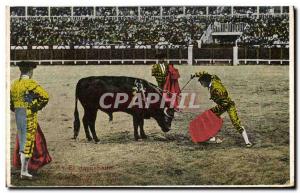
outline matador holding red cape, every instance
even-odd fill
[[[49,95],[36,81],[32,79],[33,73],[33,69],[36,68],[36,63],[28,61],[24,62],[18,62],[18,64],[21,74],[19,78],[13,81],[10,91],[10,108],[15,114],[17,130],[17,134],[14,153],[13,158],[13,165],[17,168],[21,167],[20,175],[21,179],[31,179],[32,177],[28,170],[36,170],[46,164],[50,163],[52,159],[51,158],[47,149],[46,141],[42,131],[39,125],[37,116],[38,112],[44,108],[47,104],[49,99]]]

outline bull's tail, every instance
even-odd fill
[[[76,139],[79,133],[80,129],[80,122],[79,115],[77,107],[78,99],[78,83],[76,87],[75,99],[75,103],[74,118],[73,126],[74,130],[74,139]]]

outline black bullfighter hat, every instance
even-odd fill
[[[36,68],[37,66],[37,62],[29,61],[21,61],[17,63],[17,66],[21,68]]]

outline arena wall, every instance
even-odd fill
[[[88,63],[92,61],[96,61],[99,63],[111,62],[128,63],[137,63],[141,62],[146,64],[149,63],[157,62],[156,54],[161,52],[165,53],[169,62],[181,64],[187,63],[188,57],[188,48],[158,49],[155,48],[145,49],[130,48],[120,49],[113,48],[107,49],[25,49],[10,49],[10,58],[12,63],[22,60],[35,60],[43,64],[51,63],[58,61],[73,62],[74,63],[83,62]],[[288,64],[289,56],[289,48],[256,48],[238,47],[238,58],[241,63],[253,63],[260,64],[258,63],[277,64],[275,63],[284,64]],[[232,64],[233,54],[233,48],[193,48],[193,64],[226,62],[224,63]]]

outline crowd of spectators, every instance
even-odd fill
[[[274,16],[266,15],[258,18],[253,15],[247,17],[239,16],[241,17],[234,16],[236,17],[215,17],[213,24],[215,31],[217,31],[218,27],[225,26],[221,24],[228,24],[226,29],[230,31],[236,29],[236,31],[243,32],[242,36],[239,39],[239,43],[249,46],[257,46],[257,45],[265,47],[270,47],[279,45],[288,44],[289,40],[289,19],[288,15]]]
[[[155,6],[151,7],[141,7],[140,12],[141,17],[138,18],[138,7],[119,7],[117,12],[116,7],[73,7],[73,17],[69,17],[72,13],[72,7],[51,7],[50,16],[66,16],[64,17],[31,17],[25,18],[11,17],[11,45],[20,46],[27,45],[31,46],[44,45],[56,45],[69,46],[84,45],[91,46],[115,44],[128,45],[157,45],[161,44],[186,46],[191,44],[198,45],[197,42],[207,28],[209,24],[228,23],[243,23],[247,26],[240,40],[241,43],[254,45],[258,44],[265,45],[279,43],[288,43],[289,39],[288,32],[289,20],[287,15],[284,15],[275,17],[271,16],[257,17],[249,12],[256,12],[255,7],[248,7],[245,11],[236,7],[234,9],[240,13],[248,13],[247,17],[243,16],[232,16],[228,14],[232,7],[209,7],[209,12],[212,16],[204,16],[206,13],[206,7],[186,7],[185,12],[187,16],[182,16],[184,11],[182,7],[163,7],[162,11],[163,15],[168,17],[149,17],[152,16],[160,16],[160,6]],[[44,16],[48,15],[48,7],[28,7],[28,14],[39,16]],[[19,16],[25,14],[25,7],[11,7],[11,16]],[[94,15],[103,17],[79,17],[82,16],[94,16]],[[114,16],[118,13],[120,17],[109,17]],[[199,17],[190,17],[195,15]],[[267,6],[266,9],[271,9]]]
[[[31,16],[48,16],[48,7],[28,7],[28,15]]]
[[[13,16],[25,16],[25,7],[11,7],[10,10],[10,15]]]
[[[140,14],[146,17],[151,16],[160,16],[160,7],[158,6],[150,6],[148,7],[141,7],[140,12],[142,13]]]
[[[259,12],[265,14],[280,13],[280,7],[278,6],[274,7],[268,6],[263,6],[265,7],[261,7],[259,8]]]
[[[185,9],[186,16],[187,15],[205,15],[206,13],[206,7],[201,7],[195,6],[197,7],[193,6],[187,6]]]
[[[71,16],[72,12],[71,8],[69,7],[51,7],[50,10],[51,16],[65,16],[63,17]]]
[[[138,7],[120,7],[118,8],[119,12],[118,15],[121,16],[137,16],[138,14]]]
[[[289,7],[287,6],[282,7],[276,6],[237,6],[207,6],[209,7],[201,6],[162,6],[162,16],[170,16],[183,14],[185,12],[186,15],[230,15],[233,9],[233,14],[256,14],[258,10],[259,14],[269,14],[284,13],[289,13]],[[51,12],[51,16],[71,16],[72,8],[74,12],[74,16],[90,16],[94,15],[94,7],[50,7]],[[160,16],[160,6],[140,6],[140,12],[141,16]],[[96,7],[95,16],[117,16],[117,7]],[[28,11],[28,15],[33,16],[44,16],[48,15],[48,7],[27,7]],[[119,16],[134,16],[138,15],[138,7],[136,6],[134,7],[118,7],[119,12]],[[25,7],[11,7],[10,10],[11,16],[25,16]]]
[[[257,12],[257,8],[256,6],[248,7],[240,6],[236,6],[238,7],[234,7],[233,12],[235,14],[246,14],[250,15]]]
[[[33,18],[12,18],[11,27],[11,45],[66,45],[70,46],[75,45],[91,45],[114,44],[131,44],[150,45],[162,43],[177,45],[186,45],[191,44],[193,40],[199,40],[203,32],[207,27],[208,24],[206,19],[186,18],[187,17],[172,18],[161,20],[158,18],[150,18],[137,20],[136,18],[126,17],[119,18],[118,20],[109,17],[89,18],[52,17],[52,18],[37,17]]]
[[[241,43],[248,45],[259,45],[265,47],[273,47],[279,45],[288,44],[289,42],[289,20],[288,16],[284,16],[282,17],[264,17],[257,19],[255,19],[255,22],[248,22],[245,30],[243,34],[240,39]]]
[[[209,11],[208,14],[211,15],[225,15],[225,16],[230,14],[231,12],[231,7],[225,6],[227,7],[223,6],[218,7],[214,6],[216,7],[209,7]]]
[[[172,6],[168,7],[164,7],[162,8],[162,12],[164,16],[176,15],[180,15],[183,14],[183,8],[182,6],[174,7],[176,6]]]
[[[258,10],[259,14],[268,14],[266,15],[273,14],[277,14],[281,13],[281,7],[277,6],[264,6],[256,7],[258,6],[247,7],[241,6],[237,6],[233,8],[233,14],[251,14],[249,15],[256,14]],[[289,8],[288,6],[284,6],[283,8],[282,6],[282,13],[287,13],[289,12]],[[256,9],[258,8],[259,10]]]
[[[74,7],[73,10],[73,15],[76,16],[93,16],[94,14],[94,8],[92,7]]]
[[[96,16],[115,16],[117,15],[116,11],[116,7],[96,7]]]

